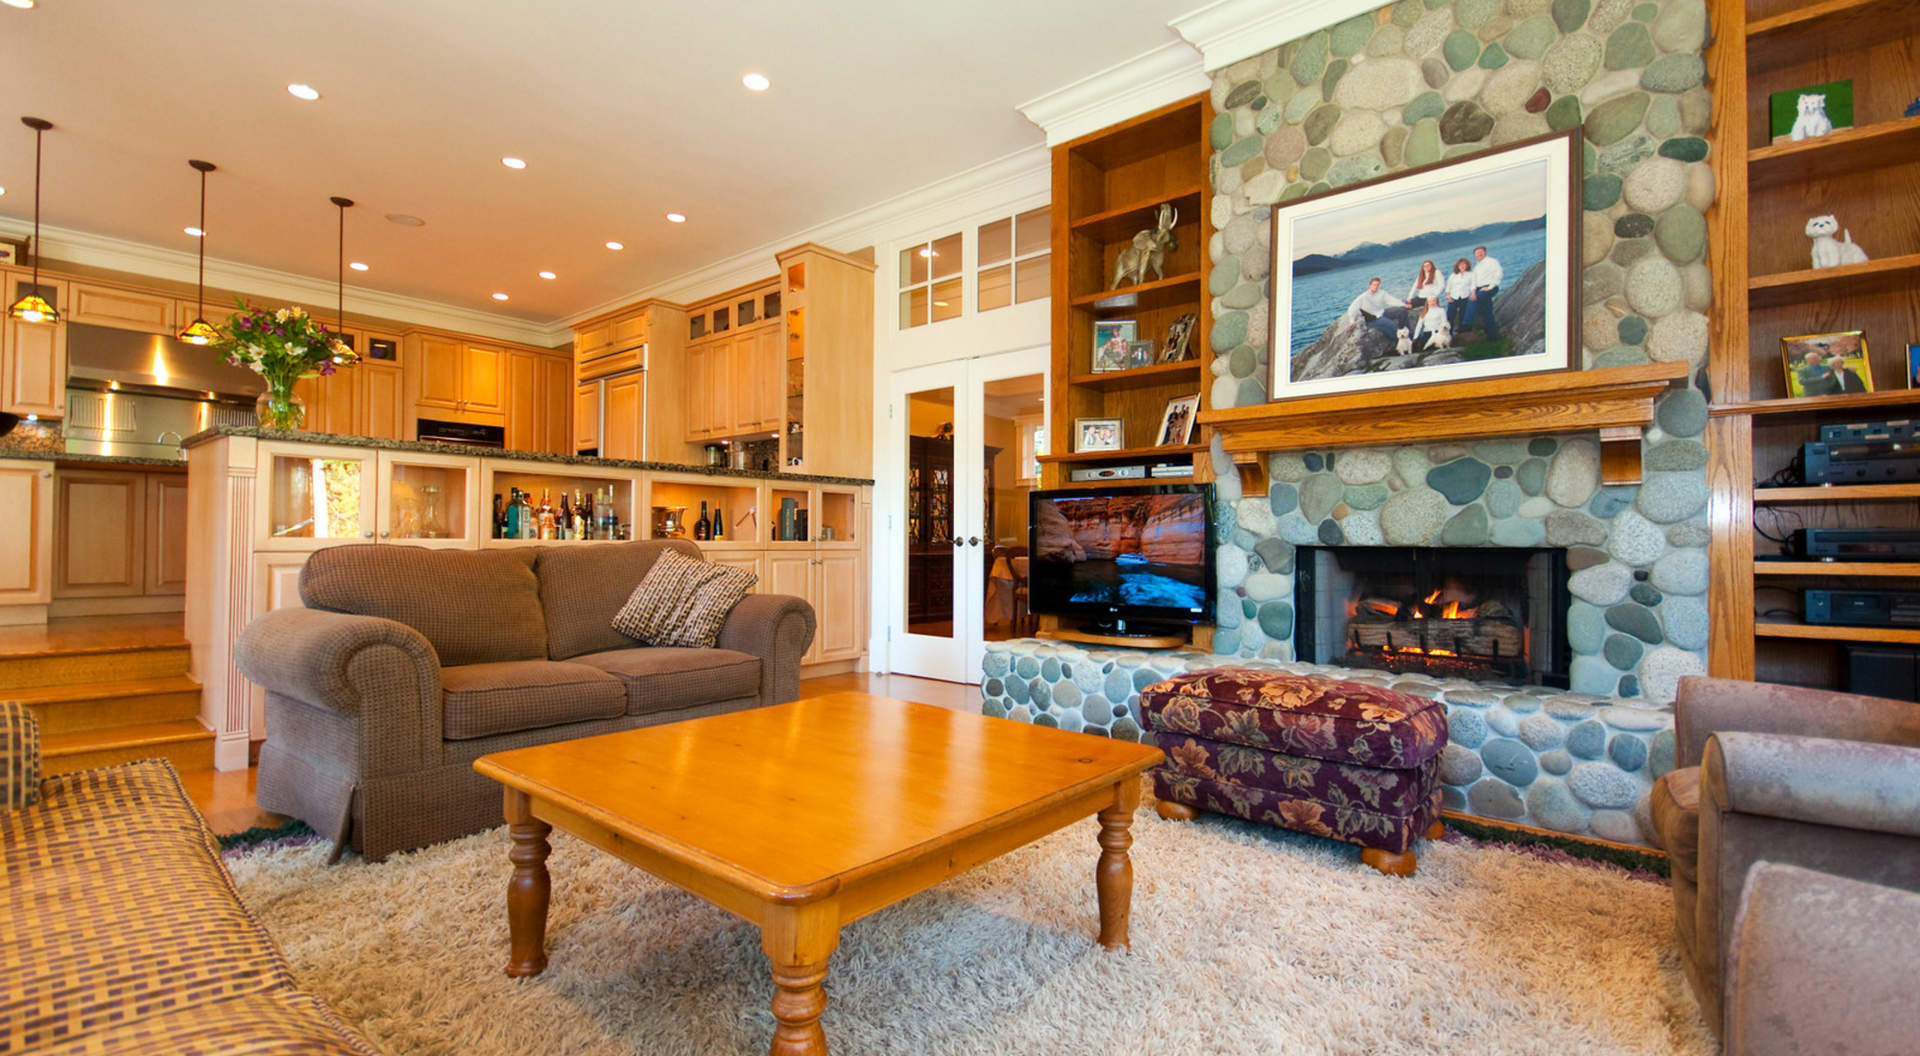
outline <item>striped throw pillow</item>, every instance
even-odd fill
[[[612,621],[612,627],[621,634],[652,646],[713,647],[730,610],[750,591],[758,576],[748,570],[693,559],[668,549],[660,555]]]
[[[40,751],[36,719],[23,704],[11,701],[0,701],[0,813],[36,804],[40,799]]]

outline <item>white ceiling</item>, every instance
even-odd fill
[[[977,0],[943,5],[890,0],[671,2],[664,0],[330,0],[326,4],[244,0],[41,0],[29,11],[0,5],[0,217],[31,217],[33,138],[17,116],[43,116],[58,127],[46,137],[44,223],[191,252],[198,191],[190,156],[220,165],[209,181],[209,256],[331,280],[335,273],[335,194],[349,196],[347,256],[373,266],[354,285],[547,323],[1043,141],[1014,106],[1176,38],[1166,23],[1199,0]],[[770,92],[749,93],[739,80],[750,69],[773,79]],[[303,103],[284,91],[289,82],[310,82],[324,98]],[[426,228],[401,228],[382,219],[390,211],[425,217]],[[506,154],[529,161],[520,173],[499,164]],[[669,225],[665,212],[684,212],[690,222]]]

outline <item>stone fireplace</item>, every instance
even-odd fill
[[[1569,606],[1565,550],[1550,548],[1301,547],[1296,551],[1295,608],[1298,615],[1294,652],[1301,661],[1400,673],[1417,672],[1439,677],[1567,688],[1569,676],[1565,616]]]

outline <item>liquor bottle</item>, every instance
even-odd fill
[[[515,539],[526,539],[532,536],[530,499],[526,491],[517,487],[512,489],[512,498],[509,514],[509,537]]]
[[[616,517],[613,504],[613,490],[611,486],[603,489],[597,506],[600,519],[600,526],[599,537],[604,539],[611,540],[617,539],[616,528]]]
[[[511,487],[504,520],[503,537],[510,539],[522,539],[523,493],[518,487]]]
[[[707,502],[702,500],[700,515],[694,526],[694,540],[699,541],[710,541],[712,528],[709,518]]]
[[[591,516],[583,493],[576,488],[574,499],[571,527],[573,538],[582,540],[591,538]]]
[[[711,540],[720,541],[725,537],[725,528],[724,515],[721,508],[716,504],[714,509],[711,533]]]
[[[501,493],[495,493],[493,497],[491,530],[493,538],[503,538],[505,533],[505,504]]]
[[[543,490],[543,500],[537,512],[537,522],[538,528],[536,537],[542,540],[551,540],[557,538],[557,518],[551,503],[550,487]]]

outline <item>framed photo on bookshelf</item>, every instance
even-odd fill
[[[1144,367],[1152,365],[1154,361],[1154,342],[1150,339],[1142,339],[1128,342],[1128,356],[1127,365],[1129,369]]]
[[[1197,415],[1200,396],[1196,394],[1170,400],[1165,408],[1156,439],[1156,446],[1169,446],[1190,444],[1197,426]]]
[[[1099,320],[1094,322],[1091,371],[1096,373],[1128,369],[1132,342],[1138,338],[1138,320]]]
[[[1832,82],[1773,93],[1769,97],[1769,143],[1776,144],[1815,138],[1854,127],[1854,93],[1851,79]]]
[[[1907,349],[1907,388],[1912,389],[1920,388],[1920,344],[1908,344]]]
[[[1120,450],[1123,446],[1123,419],[1116,418],[1078,418],[1074,419],[1075,452],[1086,452]]]
[[[1789,398],[1797,398],[1874,392],[1866,341],[1862,330],[1783,337],[1780,342]]]
[[[1169,327],[1166,343],[1161,350],[1159,358],[1160,363],[1182,362],[1191,357],[1190,345],[1197,319],[1195,313],[1182,313]]]

